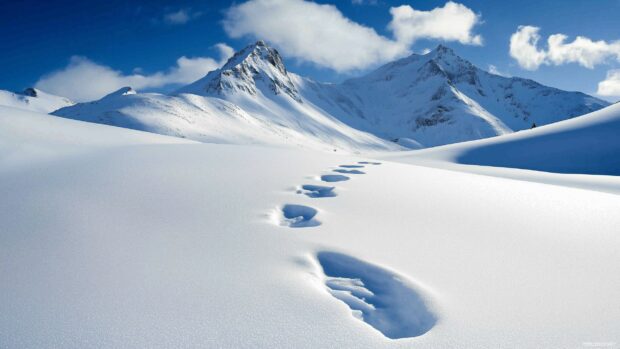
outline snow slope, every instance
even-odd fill
[[[189,143],[167,145],[169,138],[39,115],[23,114],[2,108],[0,131],[14,136],[11,143],[0,143],[0,155],[15,141],[23,145],[11,151],[14,158],[22,157],[30,166],[14,168],[0,156],[0,347],[39,348],[139,347],[410,348],[582,347],[595,343],[617,348],[620,299],[619,215],[620,196],[603,193],[430,168],[370,159],[294,149]],[[29,147],[46,147],[63,155],[53,162],[38,160]],[[60,133],[64,144],[83,149],[80,153],[66,152],[57,139]],[[36,128],[43,121],[47,133],[28,133],[27,123]],[[84,134],[104,139],[96,148]]]
[[[531,80],[519,78],[507,78],[481,70],[446,47],[441,45],[434,50],[424,55],[415,54],[385,65],[365,76],[349,80],[341,84],[322,84],[298,77],[295,82],[304,98],[317,104],[353,127],[366,131],[387,139],[410,139],[414,141],[413,147],[428,147],[490,137],[530,128],[532,124],[543,125],[588,113],[609,105],[608,102],[577,92],[568,92],[541,85]]]
[[[95,102],[83,103],[56,111],[55,115],[80,120],[112,125],[187,138],[204,142],[242,144],[263,144],[293,146],[330,151],[338,150],[352,152],[403,149],[398,145],[352,128],[313,105],[302,101],[292,83],[277,51],[260,42],[243,49],[228,61],[224,67],[210,73],[204,78],[180,90],[175,95],[149,94],[139,94],[127,87],[113,93]]]
[[[619,176],[620,172],[620,141],[617,137],[620,133],[620,104],[615,104],[604,109],[582,116],[550,125],[509,135],[484,140],[469,142],[409,153],[401,158],[409,157],[475,165],[516,168],[559,173],[594,174]]]
[[[58,160],[63,157],[90,152],[97,149],[115,146],[124,146],[157,143],[192,143],[191,141],[170,137],[112,127],[105,127],[77,121],[59,118],[48,115],[10,107],[0,106],[0,156],[1,164],[0,171],[13,171],[33,163],[45,163]]]
[[[58,109],[69,106],[74,105],[75,103],[66,98],[50,94],[34,88],[27,88],[21,93],[16,93],[3,90],[0,90],[0,106],[5,106],[39,112],[50,113]]]

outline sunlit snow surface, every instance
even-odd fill
[[[347,156],[296,149],[204,144],[0,107],[0,348],[268,347],[273,348],[412,348],[573,348],[595,343],[617,343],[620,312],[619,196],[608,193],[421,166],[361,155]],[[314,217],[321,225],[297,228],[281,224],[285,205],[299,205],[316,210]],[[298,192],[303,185],[331,186],[338,196],[316,197]],[[365,173],[346,175],[347,181],[333,181],[334,169],[359,163]],[[311,209],[288,213],[303,219]],[[591,183],[608,176],[590,176]]]

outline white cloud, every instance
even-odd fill
[[[620,69],[613,70],[607,71],[607,75],[605,80],[599,82],[598,87],[597,94],[604,96],[620,96]]]
[[[75,56],[71,57],[69,65],[64,68],[46,75],[39,79],[35,86],[41,90],[66,97],[79,102],[94,100],[125,86],[130,86],[136,89],[163,87],[172,84],[183,84],[192,82],[204,76],[209,72],[221,66],[233,53],[233,49],[224,44],[217,44],[216,48],[220,54],[219,60],[207,57],[190,58],[183,56],[177,59],[176,65],[167,70],[147,75],[140,73],[141,69],[135,69],[133,74],[126,75],[109,67],[94,62],[85,57]]]
[[[610,58],[614,58],[620,62],[620,41],[609,43],[602,40],[598,41],[593,41],[587,37],[578,36],[572,43],[566,43],[567,36],[562,34],[550,35],[548,39],[549,50],[548,51],[548,58],[553,64],[558,65],[569,63],[577,63],[587,68],[592,68],[596,65],[603,63]]]
[[[620,41],[613,42],[609,43],[602,40],[598,41],[594,41],[586,37],[578,36],[571,42],[567,43],[568,36],[561,34],[550,35],[547,40],[547,50],[538,48],[538,42],[540,38],[539,32],[540,28],[532,26],[519,26],[516,32],[511,36],[510,45],[510,55],[517,60],[518,64],[525,69],[530,70],[537,70],[542,64],[553,65],[561,65],[569,63],[576,63],[587,68],[592,68],[596,65],[604,63],[614,58],[620,62]]]
[[[456,41],[466,44],[481,44],[481,36],[471,34],[471,28],[479,21],[479,17],[465,6],[451,2],[442,7],[427,12],[414,10],[409,5],[391,9],[392,15],[397,17],[388,26],[394,32],[395,40],[378,34],[374,29],[355,22],[346,17],[333,5],[321,5],[310,1],[300,0],[250,0],[241,4],[235,5],[226,11],[223,23],[226,33],[234,38],[250,36],[256,39],[264,39],[281,50],[285,55],[333,69],[340,72],[366,68],[373,65],[386,62],[410,53],[410,48],[415,40],[425,38]]]
[[[340,71],[365,68],[371,65],[393,59],[408,53],[407,48],[396,42],[379,35],[372,29],[356,23],[343,16],[341,12],[333,5],[320,5],[313,2],[298,0],[252,0],[232,7],[225,13],[224,28],[231,37],[237,38],[249,35],[256,38],[265,39],[271,44],[277,46],[285,55]]]
[[[530,26],[519,26],[517,31],[513,33],[510,39],[510,54],[518,63],[522,68],[529,70],[535,70],[546,60],[546,54],[544,51],[537,49],[537,44],[540,39],[540,35],[538,33],[541,28]]]
[[[181,9],[175,12],[171,12],[164,15],[163,19],[165,23],[175,25],[185,24],[191,20],[200,17],[202,13],[200,12],[194,12],[188,9]]]
[[[480,16],[464,5],[449,1],[443,7],[439,7],[429,11],[423,11],[417,10],[408,5],[390,8],[390,12],[393,18],[388,27],[393,31],[396,38],[399,42],[410,44],[421,38],[437,39],[447,41],[457,41],[462,44],[477,45],[482,45],[482,37],[472,33],[474,27],[480,23]]]

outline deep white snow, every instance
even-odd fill
[[[0,348],[133,348],[137,347],[402,348],[564,348],[597,345],[618,346],[620,312],[619,195],[368,158],[290,148],[204,144],[0,107]],[[337,169],[364,173],[338,173]]]

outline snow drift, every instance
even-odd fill
[[[411,153],[402,157],[439,160],[464,164],[516,168],[559,173],[609,175],[619,176],[620,170],[620,104],[615,104],[604,109],[583,116],[530,130],[518,132],[514,134],[477,141],[451,145]]]

